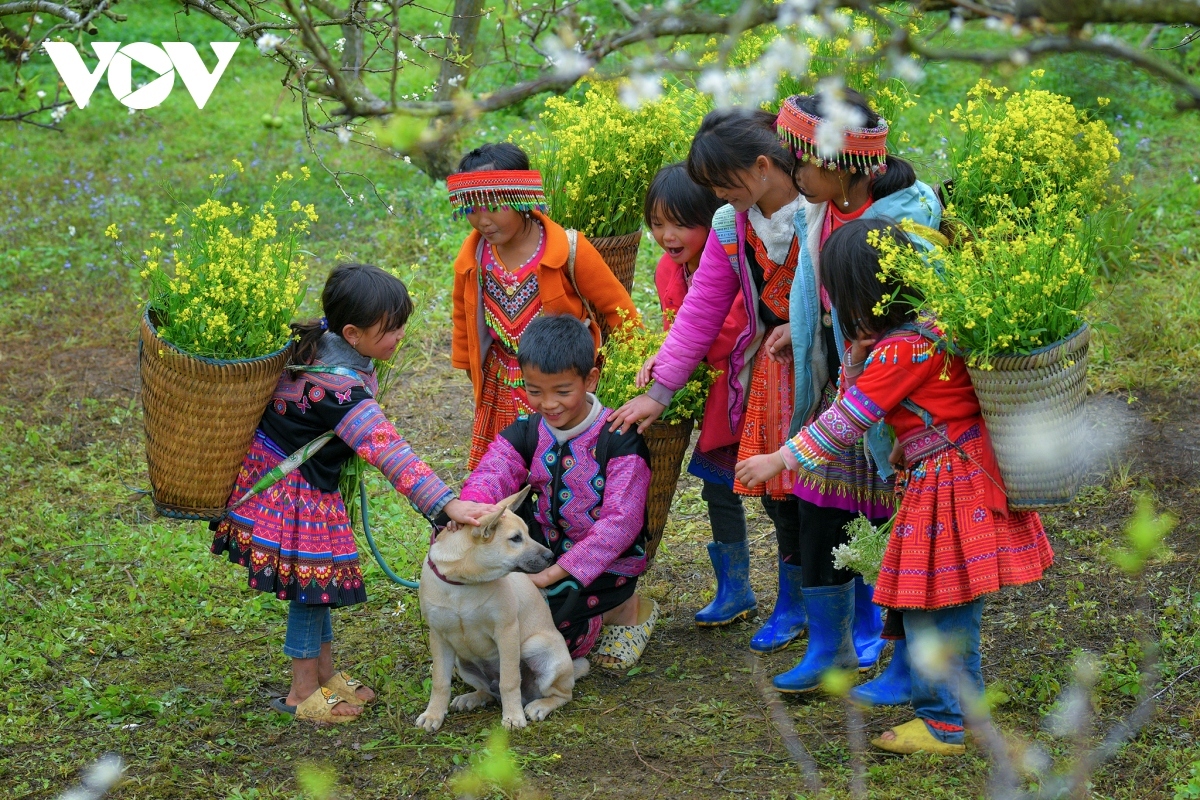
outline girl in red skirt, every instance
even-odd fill
[[[886,732],[871,743],[896,754],[926,751],[953,755],[964,751],[962,684],[983,693],[979,646],[983,596],[1004,587],[1038,581],[1054,557],[1037,513],[1008,511],[1005,491],[978,402],[962,359],[945,351],[933,322],[896,302],[879,309],[883,297],[915,296],[912,288],[879,280],[879,252],[867,241],[870,232],[912,244],[900,228],[881,220],[858,220],[832,233],[822,251],[822,282],[853,342],[844,361],[839,393],[835,403],[775,453],[746,460],[737,465],[738,480],[754,486],[789,468],[817,469],[848,449],[881,418],[894,428],[903,459],[897,485],[901,500],[875,591],[875,603],[890,609],[902,609],[906,638],[915,644],[935,636],[953,651],[948,670],[934,671],[915,663],[912,678],[912,704],[917,718]],[[848,636],[841,647],[853,648]]]
[[[375,693],[333,668],[331,609],[367,600],[354,536],[338,486],[342,465],[356,453],[378,469],[430,521],[474,524],[495,506],[461,501],[409,447],[373,398],[377,388],[373,359],[387,360],[393,356],[413,307],[404,283],[376,266],[344,263],[333,270],[323,288],[322,303],[326,316],[318,322],[292,325],[299,338],[293,357],[294,368],[284,374],[260,423],[230,499],[231,504],[244,496],[271,468],[331,429],[337,436],[293,472],[210,526],[215,533],[212,551],[247,569],[249,587],[290,603],[283,653],[292,658],[292,684],[288,696],[271,702],[274,709],[316,722],[348,722]]]

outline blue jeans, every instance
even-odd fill
[[[289,607],[287,626],[283,651],[290,658],[305,659],[318,658],[322,644],[333,640],[330,607],[326,605],[308,605],[291,600]]]
[[[963,740],[963,700],[972,701],[975,697],[960,697],[960,688],[966,688],[973,695],[981,697],[984,690],[981,668],[980,631],[983,602],[982,598],[968,604],[929,611],[905,610],[903,616],[905,635],[910,647],[934,634],[941,642],[950,646],[951,657],[945,674],[938,676],[925,671],[920,658],[912,659],[912,705],[917,717],[957,727],[957,731],[945,731],[929,727],[930,733],[943,742],[959,745]]]

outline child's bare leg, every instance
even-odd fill
[[[320,654],[317,659],[317,675],[321,685],[325,685],[333,676],[335,671],[333,664],[331,642],[324,642],[321,646]],[[357,698],[363,702],[369,702],[375,698],[375,692],[366,686],[359,686],[355,692]]]
[[[602,615],[602,624],[609,625],[629,626],[639,624],[639,595],[635,593],[624,602],[618,606],[609,610]]]
[[[292,662],[293,677],[290,691],[285,703],[295,707],[321,688],[322,683],[319,679],[318,671],[320,658],[301,659],[293,657]],[[362,708],[346,702],[340,702],[333,707],[331,713],[336,716],[355,716],[361,713]]]

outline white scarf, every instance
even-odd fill
[[[765,217],[757,205],[751,206],[748,212],[750,224],[764,245],[771,260],[778,264],[784,264],[796,234],[794,224],[794,217],[804,199],[800,194],[795,199],[775,211],[770,218]]]

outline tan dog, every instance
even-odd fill
[[[419,598],[421,611],[430,629],[430,648],[433,659],[432,692],[426,711],[417,718],[416,725],[431,733],[441,727],[448,709],[469,712],[499,698],[502,708],[502,723],[509,729],[525,727],[528,718],[539,722],[555,709],[570,701],[575,680],[587,673],[587,659],[572,660],[563,637],[555,628],[549,607],[526,573],[538,573],[554,562],[551,551],[531,540],[526,523],[512,511],[529,493],[529,487],[501,502],[502,510],[484,518],[479,526],[443,531],[432,544],[420,580]],[[451,678],[456,667],[461,678],[477,690],[450,699]]]

